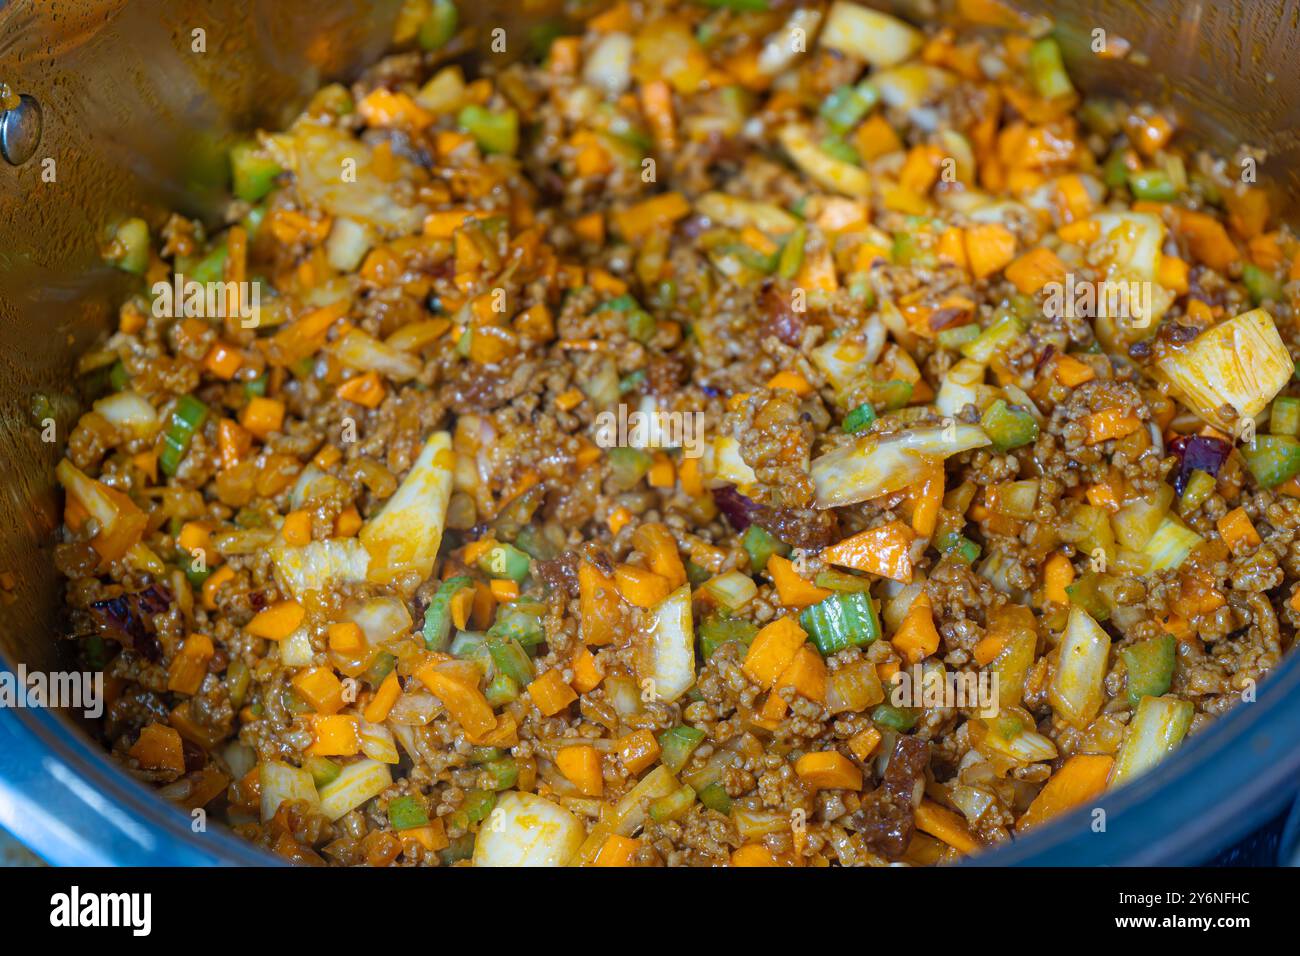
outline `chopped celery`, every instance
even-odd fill
[[[941,553],[952,555],[966,563],[971,564],[979,557],[982,549],[977,543],[955,531],[941,536],[936,541],[936,545]]]
[[[445,866],[450,866],[458,862],[471,859],[474,852],[476,840],[475,833],[465,833],[451,840],[448,847],[438,851],[439,862]]]
[[[912,382],[896,379],[887,381],[872,380],[868,385],[870,404],[886,411],[894,411],[907,405],[911,400],[914,387]]]
[[[1246,263],[1242,269],[1242,281],[1250,295],[1252,303],[1257,306],[1265,300],[1279,302],[1283,300],[1282,283],[1270,272],[1252,263]]]
[[[1142,698],[1129,725],[1112,773],[1111,786],[1117,786],[1151,769],[1179,744],[1190,728],[1195,709],[1191,702],[1171,697],[1158,696]]]
[[[1179,510],[1184,515],[1189,514],[1195,510],[1215,492],[1217,485],[1215,477],[1204,471],[1198,469],[1193,471],[1189,478],[1179,502]]]
[[[797,275],[803,266],[804,254],[807,232],[805,226],[799,225],[789,236],[783,244],[777,259],[776,272],[781,278],[792,279]]]
[[[205,582],[212,572],[212,568],[196,568],[193,561],[188,560],[189,556],[187,554],[182,566],[187,579],[192,587],[200,587]]]
[[[506,674],[497,673],[484,689],[485,698],[493,708],[501,707],[518,699],[521,691],[520,685]]]
[[[852,409],[845,417],[842,424],[843,431],[848,434],[855,434],[866,429],[875,421],[877,416],[871,403],[866,401]]]
[[[322,756],[308,755],[303,762],[303,769],[309,773],[318,789],[327,785],[336,779],[341,772],[341,766],[336,762]]]
[[[395,655],[383,650],[377,652],[371,660],[367,669],[360,677],[365,681],[373,688],[377,688],[394,668],[396,663]]]
[[[838,136],[828,135],[821,140],[820,147],[821,152],[841,162],[855,166],[860,163],[860,157],[854,147]]]
[[[440,584],[426,611],[423,629],[423,634],[427,650],[442,651],[446,649],[450,638],[452,625],[450,603],[455,594],[462,589],[474,587],[472,579],[463,575],[450,578]]]
[[[501,635],[515,640],[525,649],[535,647],[545,641],[545,630],[542,622],[546,609],[545,605],[535,598],[522,597],[514,601],[503,605],[497,609],[495,621],[489,631],[490,635]]]
[[[517,152],[519,143],[519,124],[517,112],[513,109],[506,109],[499,111],[492,111],[474,103],[463,108],[458,115],[457,122],[473,136],[480,148],[486,152],[512,155]]]
[[[427,810],[417,797],[409,794],[396,798],[389,802],[387,812],[390,824],[394,830],[400,831],[419,827],[429,824]]]
[[[1152,570],[1176,569],[1181,565],[1191,551],[1204,540],[1196,533],[1171,516],[1166,516],[1142,552],[1150,558]]]
[[[476,660],[490,658],[485,635],[481,632],[461,631],[456,634],[452,641],[448,650],[451,655],[459,659]]]
[[[518,686],[530,683],[534,677],[534,670],[531,659],[517,641],[506,636],[489,632],[487,636],[487,647],[497,673],[510,677]]]
[[[839,592],[820,602],[805,609],[800,616],[800,623],[824,657],[851,646],[868,646],[880,636],[881,629],[875,606],[867,592]]]
[[[1104,580],[1104,576],[1094,571],[1090,571],[1085,573],[1065,588],[1071,604],[1084,610],[1096,621],[1106,621],[1109,617],[1112,609],[1103,597],[1100,587]]]
[[[608,449],[606,456],[609,464],[611,480],[617,490],[627,491],[636,486],[647,473],[653,463],[652,456],[640,449],[620,446]]]
[[[487,818],[495,806],[496,794],[489,790],[470,790],[466,795],[460,808],[451,815],[450,822],[452,826],[461,829],[467,829]]]
[[[783,557],[788,556],[790,552],[790,546],[781,541],[757,524],[751,524],[746,530],[742,538],[742,544],[750,558],[751,571],[757,573],[766,568],[772,554],[778,554]]]
[[[912,729],[918,721],[920,715],[918,710],[910,707],[899,707],[886,703],[881,703],[874,708],[871,714],[872,721],[879,726],[902,733]]]
[[[1252,443],[1243,444],[1240,450],[1250,470],[1260,485],[1269,488],[1282,484],[1300,472],[1300,441],[1289,435],[1257,435]]]
[[[987,363],[993,356],[1007,347],[1023,335],[1025,327],[1021,318],[1012,312],[1006,312],[976,337],[961,347],[960,351],[965,356],[981,363]]]
[[[126,389],[130,383],[130,377],[125,368],[124,364],[119,360],[113,364],[110,370],[109,377],[109,382],[112,389],[116,391],[121,391]]]
[[[1003,452],[1032,443],[1037,440],[1039,431],[1038,425],[1034,418],[1027,412],[1009,405],[1004,399],[997,399],[985,412],[981,420],[981,424],[996,450]]]
[[[192,438],[207,418],[208,412],[207,406],[189,394],[180,397],[171,413],[168,429],[163,439],[163,448],[158,459],[159,468],[168,476],[174,476],[188,451]]]
[[[241,142],[231,148],[230,159],[234,194],[240,199],[253,204],[263,198],[273,187],[275,178],[284,170],[280,164],[260,150],[255,142]]]
[[[731,799],[721,783],[715,781],[699,791],[698,796],[699,801],[707,808],[726,815],[730,815],[731,807]]]
[[[1064,66],[1059,46],[1054,38],[1046,37],[1034,43],[1030,50],[1029,63],[1033,84],[1039,95],[1047,99],[1071,95],[1075,92]]]
[[[117,225],[113,239],[105,256],[106,260],[123,271],[138,274],[144,273],[149,261],[149,230],[147,224],[141,218],[130,218]]]
[[[479,557],[477,564],[480,570],[495,578],[513,580],[520,583],[528,576],[530,565],[529,556],[512,544],[496,542]]]
[[[693,788],[688,785],[684,785],[678,789],[654,802],[648,808],[649,815],[657,824],[678,818],[688,812],[695,802],[696,794]]]
[[[490,761],[483,765],[482,769],[488,776],[490,790],[499,791],[512,789],[518,781],[519,768],[516,760],[512,757],[506,757],[496,760]]]
[[[937,332],[936,340],[941,347],[957,351],[980,336],[980,327],[975,323],[968,323],[962,325],[946,327]]]
[[[701,622],[698,633],[700,641],[702,659],[708,661],[719,647],[728,642],[736,642],[748,648],[758,630],[757,626],[748,621],[719,612],[710,615]]]
[[[657,324],[654,318],[643,309],[638,308],[627,312],[626,324],[628,335],[636,341],[645,344],[649,343],[653,338],[657,330]]]
[[[1157,202],[1170,202],[1177,198],[1178,190],[1164,170],[1137,170],[1128,173],[1127,181],[1130,190],[1136,199]]]
[[[661,750],[661,762],[670,773],[677,774],[686,765],[695,749],[702,743],[705,737],[705,731],[684,725],[679,725],[668,730],[659,735],[658,740]]]
[[[869,113],[879,100],[879,93],[869,84],[855,85],[843,85],[832,91],[823,101],[820,108],[820,114],[834,133],[842,136],[855,126]]]
[[[1280,396],[1275,398],[1272,404],[1269,422],[1270,432],[1275,435],[1285,435],[1295,437],[1300,433],[1300,398]]]
[[[869,578],[827,567],[819,570],[814,580],[816,586],[830,590],[842,592],[861,592],[869,590],[871,583]]]
[[[246,397],[265,396],[268,385],[269,376],[265,373],[258,377],[244,382],[244,392]]]
[[[1136,707],[1143,697],[1158,697],[1169,691],[1176,662],[1176,638],[1170,634],[1164,634],[1124,648],[1121,654],[1127,668],[1128,696],[1130,704]]]
[[[419,27],[417,41],[422,49],[432,52],[441,49],[455,34],[458,24],[458,12],[454,0],[433,0],[431,12]]]

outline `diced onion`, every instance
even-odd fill
[[[1086,611],[1073,606],[1061,643],[1056,672],[1049,688],[1049,700],[1059,716],[1077,728],[1085,728],[1097,713],[1104,699],[1103,684],[1106,673],[1111,642],[1109,636]]]
[[[900,490],[923,478],[928,468],[922,456],[947,457],[969,449],[987,445],[991,442],[980,427],[967,424],[955,424],[949,427],[939,426],[925,427],[883,436],[868,435],[824,455],[811,463],[811,472],[816,488],[816,506],[820,508],[841,507]]]
[[[473,865],[485,867],[557,867],[566,865],[576,854],[583,841],[584,828],[575,816],[559,804],[535,794],[511,792],[500,795],[490,816],[479,829],[473,855]]]
[[[821,45],[838,52],[858,58],[877,68],[892,66],[910,58],[922,46],[923,36],[916,28],[894,17],[847,0],[838,0],[830,8],[819,39]]]
[[[638,635],[635,655],[637,675],[641,681],[652,680],[654,697],[663,702],[673,702],[695,684],[695,664],[691,593],[689,585],[682,585],[652,609],[653,621],[648,632]]]
[[[344,766],[338,777],[319,790],[321,813],[333,822],[379,794],[393,784],[388,764],[365,758]]]
[[[305,770],[275,761],[264,761],[258,768],[261,819],[265,822],[272,818],[281,804],[286,801],[304,801],[314,806],[319,806],[320,800],[311,774]]]

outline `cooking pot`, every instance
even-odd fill
[[[226,150],[239,130],[284,125],[323,80],[348,77],[383,52],[401,0],[0,0],[0,81],[25,98],[0,118],[0,443],[4,466],[0,479],[0,570],[13,587],[0,596],[0,665],[48,672],[66,668],[59,647],[62,584],[51,559],[61,515],[53,468],[80,410],[72,372],[76,357],[110,326],[127,279],[100,261],[99,247],[116,221],[138,215],[158,226],[169,208],[210,220],[224,189]],[[1235,3],[1097,0],[1091,3],[1025,3],[1024,10],[1054,17],[1072,74],[1087,89],[1152,100],[1177,110],[1190,134],[1231,159],[1247,146],[1265,151],[1259,172],[1276,183],[1287,210],[1300,195],[1300,0],[1252,0]],[[1293,654],[1259,687],[1256,701],[1238,706],[1149,774],[1103,799],[1104,822],[1081,811],[975,860],[987,864],[1185,864],[1203,861],[1285,810],[1300,786],[1300,654]],[[52,864],[264,864],[276,861],[217,825],[203,828],[115,766],[70,716],[45,709],[0,708],[0,823]],[[509,50],[523,52],[529,27],[557,12],[547,0],[461,2],[462,17],[479,28],[506,27]],[[1124,60],[1101,59],[1089,50],[1098,29],[1129,42],[1136,55]],[[951,15],[946,3],[901,4],[915,18]]]

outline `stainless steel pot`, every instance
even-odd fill
[[[137,214],[159,225],[167,209],[210,217],[223,187],[225,150],[238,129],[277,127],[292,117],[312,88],[376,58],[384,48],[401,0],[0,0],[0,82],[32,99],[0,119],[0,161],[0,448],[3,454],[0,568],[17,579],[11,602],[0,602],[0,652],[6,662],[49,671],[57,668],[61,585],[50,558],[60,515],[52,474],[60,448],[79,412],[71,371],[76,356],[107,328],[124,289],[121,275],[101,264],[98,248],[115,221]],[[1276,180],[1290,207],[1300,196],[1300,0],[1246,0],[1234,3],[1096,0],[1090,4],[1026,2],[1023,8],[1055,17],[1073,74],[1085,87],[1171,104],[1192,132],[1230,158],[1247,146],[1265,150],[1261,173]],[[1295,655],[1260,689],[1258,703],[1242,706],[1186,746],[1157,772],[1107,798],[1105,837],[1072,820],[1054,824],[979,861],[991,863],[1183,863],[1203,860],[1281,810],[1300,786],[1300,655]],[[187,818],[120,772],[63,717],[36,710],[0,710],[0,823],[55,863],[252,863],[270,859],[218,829],[195,836]],[[461,2],[462,14],[482,26],[503,26],[521,49],[527,24],[555,12],[551,0]],[[1102,60],[1088,50],[1096,29],[1127,40],[1146,62]],[[59,442],[46,443],[31,408],[37,394],[49,398]],[[915,17],[950,15],[952,2],[895,3]]]

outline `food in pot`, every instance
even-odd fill
[[[1001,844],[1148,771],[1256,687],[1294,639],[1300,519],[1300,392],[1292,383],[1300,240],[1275,218],[1265,191],[1179,139],[1177,117],[1147,106],[1085,98],[1065,71],[1058,46],[996,2],[966,5],[990,24],[917,27],[851,2],[618,2],[513,62],[486,54],[476,74],[464,72],[465,35],[451,0],[416,0],[402,11],[394,53],[349,86],[324,86],[288,130],[260,133],[230,151],[234,198],[216,230],[176,214],[158,229],[124,220],[104,254],[141,281],[108,341],[81,361],[94,395],[57,470],[67,503],[58,560],[81,653],[110,676],[105,741],[128,768],[183,808],[202,808],[289,861],[351,865],[865,865],[947,863]]]

